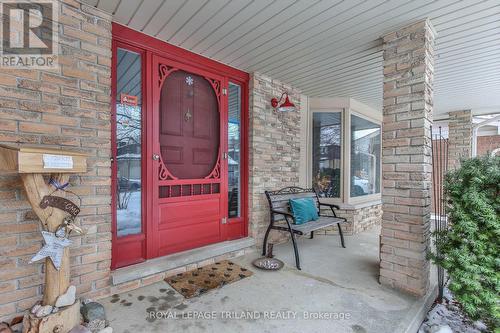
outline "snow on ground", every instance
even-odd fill
[[[128,204],[127,209],[117,209],[117,224],[118,230],[117,232],[118,236],[124,236],[132,234],[136,234],[141,232],[141,192],[138,191],[131,193],[130,200]]]
[[[465,314],[463,314],[458,305],[453,299],[453,295],[445,286],[443,299],[441,303],[436,303],[432,309],[428,313],[418,332],[419,333],[473,333],[488,332],[487,328],[481,321],[473,322],[470,321]]]

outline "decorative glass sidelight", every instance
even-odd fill
[[[238,84],[229,83],[228,108],[228,191],[228,217],[230,218],[239,217],[241,208],[241,88]]]
[[[117,177],[116,181],[117,237],[141,233],[141,190],[141,166],[142,96],[142,67],[140,54],[119,48],[117,52],[117,72],[116,116],[116,149]]]

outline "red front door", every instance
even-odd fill
[[[152,190],[153,206],[152,236],[154,257],[193,248],[224,240],[224,224],[227,208],[227,195],[223,195],[227,187],[225,143],[227,104],[223,91],[227,85],[225,78],[155,55],[152,62],[153,76],[153,109],[150,115],[153,121],[152,164],[153,186]]]
[[[112,95],[115,100],[112,111],[113,132],[112,187],[113,194],[112,229],[112,269],[117,268],[176,252],[187,250],[216,242],[240,238],[247,235],[247,203],[248,157],[247,150],[248,74],[176,47],[113,22]]]

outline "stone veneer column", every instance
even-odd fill
[[[449,112],[449,120],[448,124],[449,132],[449,166],[448,164],[449,169],[457,168],[460,164],[460,158],[469,158],[472,154],[472,117],[471,110],[462,110],[458,111]]]
[[[423,295],[428,291],[430,266],[425,256],[429,246],[431,173],[431,130],[433,104],[432,100],[433,88],[434,41],[435,33],[429,20],[423,20],[383,36],[384,48],[383,137],[382,141],[383,151],[383,186],[382,190],[383,208],[381,246],[380,283],[417,295]]]

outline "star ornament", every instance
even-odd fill
[[[64,248],[69,246],[72,242],[67,238],[57,237],[54,233],[43,231],[41,231],[45,244],[38,252],[30,261],[30,263],[49,257],[58,271],[60,269]]]

